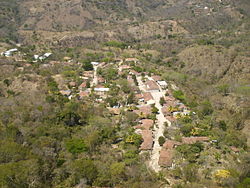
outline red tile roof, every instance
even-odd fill
[[[152,77],[154,81],[158,81],[162,80],[161,77],[162,76],[155,75],[153,76]]]
[[[181,143],[176,141],[171,140],[167,140],[163,145],[163,148],[168,149],[172,149],[177,145],[181,145]]]
[[[81,91],[79,94],[80,98],[87,97],[89,96],[89,92],[85,91]]]
[[[151,130],[142,130],[142,134],[143,142],[140,147],[141,150],[151,150],[153,146],[153,135]]]
[[[142,121],[141,119],[142,125],[142,127],[146,129],[148,129],[152,128],[153,124],[154,126],[154,121],[150,119],[143,119]]]
[[[171,114],[171,112],[169,111],[167,106],[163,106],[161,110],[164,116],[170,116]]]
[[[163,148],[162,149],[160,152],[160,155],[158,163],[160,166],[167,167],[171,167],[173,162],[173,157],[174,155],[173,150],[167,149],[169,150],[167,150]]]
[[[150,90],[159,90],[159,88],[157,84],[155,84],[157,83],[151,80],[148,80],[146,83],[147,89]]]
[[[153,97],[150,92],[144,92],[143,95],[144,101],[146,101],[146,102],[154,99],[153,98]]]
[[[86,88],[87,84],[88,83],[84,82],[79,86],[79,89]]]
[[[151,110],[151,106],[142,106],[141,108],[140,106],[138,110],[134,110],[135,113],[139,115],[150,115],[152,113]]]

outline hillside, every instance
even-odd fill
[[[246,188],[250,187],[250,45],[250,0],[66,0],[0,0],[0,154],[0,188],[84,188],[89,187],[160,188],[201,188]]]

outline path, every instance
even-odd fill
[[[162,137],[165,129],[165,122],[167,122],[169,126],[171,126],[171,122],[166,119],[161,110],[162,106],[160,104],[160,98],[164,96],[165,92],[163,91],[159,85],[160,91],[156,92],[149,91],[153,97],[155,102],[155,106],[159,109],[159,114],[156,115],[157,120],[156,122],[157,126],[154,126],[153,132],[154,136],[154,143],[151,155],[151,159],[150,160],[149,165],[154,171],[158,172],[162,169],[161,168],[158,163],[160,155],[160,151],[162,147],[159,144],[158,140],[161,135]],[[138,85],[138,86],[140,90],[145,92],[146,90],[145,84],[142,82],[142,78],[139,76],[137,77]],[[146,77],[151,80],[153,79],[150,77]]]
[[[96,86],[98,83],[97,71],[98,65],[94,65],[93,67],[94,69],[93,82],[91,83],[91,87],[94,86]]]

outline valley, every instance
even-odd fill
[[[115,1],[101,0],[57,0],[53,1],[15,0],[0,0],[0,187],[7,188],[72,188],[102,187],[147,188],[198,188],[202,187],[213,188],[248,188],[250,184],[250,118],[250,5],[248,0],[147,0],[119,0]]]

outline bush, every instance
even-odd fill
[[[83,60],[85,61],[82,62],[84,70],[86,71],[90,71],[94,69],[93,66],[90,61]]]
[[[109,41],[103,44],[106,46],[114,47],[118,48],[125,49],[127,45],[126,43],[117,41]]]
[[[183,102],[185,102],[185,98],[184,93],[180,90],[176,91],[174,91],[173,94],[174,97],[179,100]]]
[[[164,144],[166,140],[165,137],[161,136],[160,136],[158,140],[160,146],[164,146],[162,145]]]
[[[81,153],[87,151],[87,148],[83,140],[84,139],[80,139],[75,138],[68,140],[67,140],[65,144],[66,148],[70,153],[75,154]]]
[[[160,101],[160,103],[162,107],[165,103],[166,105],[166,102],[164,98],[165,97],[161,97],[159,103]]]

